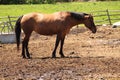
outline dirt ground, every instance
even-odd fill
[[[92,34],[90,31],[85,28],[73,28],[70,33],[66,36],[64,47],[64,53],[66,57],[64,58],[60,58],[59,52],[59,48],[58,46],[57,54],[57,58],[53,59],[51,57],[54,46],[56,36],[44,36],[33,33],[30,40],[29,47],[30,52],[32,57],[32,59],[22,59],[21,54],[21,46],[19,52],[17,52],[16,48],[16,44],[0,44],[0,80],[120,80],[120,28],[116,28],[114,29],[110,27],[103,27],[99,26],[96,34]]]

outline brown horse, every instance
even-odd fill
[[[16,37],[17,47],[19,51],[20,37],[21,31],[21,27],[23,31],[25,35],[25,36],[22,43],[22,57],[25,58],[31,58],[29,53],[28,46],[29,39],[31,35],[32,32],[34,31],[38,33],[38,34],[45,35],[52,35],[57,34],[56,40],[55,47],[52,53],[52,57],[55,58],[56,56],[56,50],[58,46],[60,41],[61,41],[60,52],[61,57],[65,57],[63,53],[63,48],[64,40],[66,35],[70,30],[73,26],[80,24],[84,24],[86,27],[92,31],[92,33],[96,33],[96,27],[93,20],[93,16],[89,14],[83,13],[67,12],[55,12],[57,13],[49,14],[34,13],[30,13],[20,17],[19,18],[16,23],[15,28]]]

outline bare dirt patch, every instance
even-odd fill
[[[98,30],[96,34],[93,34],[85,28],[73,28],[70,33],[66,37],[64,47],[64,53],[66,57],[67,58],[60,58],[60,56],[58,53],[59,49],[58,47],[57,56],[59,58],[53,59],[51,57],[54,46],[56,36],[44,36],[33,33],[29,44],[29,48],[32,58],[33,59],[22,59],[21,56],[21,49],[18,53],[16,49],[16,44],[0,44],[0,80],[119,80],[120,78],[120,29],[118,28],[114,29],[109,27],[98,27]]]

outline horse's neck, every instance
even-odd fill
[[[71,28],[77,25],[82,24],[82,22],[77,20],[70,20],[70,22],[69,23]]]

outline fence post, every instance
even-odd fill
[[[10,17],[8,14],[9,23],[11,27],[12,31],[13,29],[13,28]]]
[[[107,13],[109,24],[112,25],[111,20],[108,9],[106,11]]]

